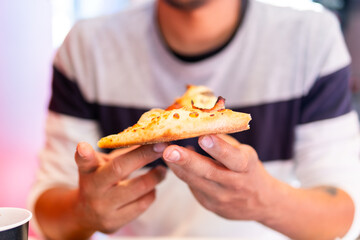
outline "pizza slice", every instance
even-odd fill
[[[180,98],[176,99],[174,103],[166,110],[160,109],[153,109],[144,113],[136,124],[126,129],[118,134],[110,135],[103,138],[97,143],[100,148],[114,148],[125,147],[133,145],[142,145],[162,142],[166,142],[183,139],[197,137],[202,135],[238,132],[249,129],[249,124],[251,117],[249,114],[237,112],[225,108],[225,99],[221,97],[216,98],[208,88],[200,86],[188,86],[187,92]]]
[[[214,94],[208,87],[204,86],[187,85],[187,90],[184,94],[184,95],[179,98],[177,98],[173,104],[169,106],[166,110],[170,110],[180,108],[186,106],[191,107],[193,103],[196,107],[206,109],[211,109],[215,104],[217,100],[217,98]]]

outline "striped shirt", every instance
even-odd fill
[[[29,200],[31,206],[44,190],[61,185],[76,188],[78,182],[77,169],[73,156],[77,143],[84,140],[95,146],[100,137],[118,132],[136,123],[142,113],[152,108],[164,108],[185,91],[186,84],[205,85],[227,99],[227,108],[252,114],[251,130],[232,135],[239,140],[255,148],[266,169],[275,177],[296,187],[311,187],[323,185],[332,185],[344,189],[353,199],[356,206],[356,213],[353,225],[344,239],[354,239],[360,229],[360,196],[359,137],[358,118],[351,105],[351,95],[348,87],[350,58],[345,46],[337,20],[332,14],[316,4],[283,6],[272,4],[264,0],[250,0],[236,33],[224,49],[200,61],[189,63],[178,58],[169,50],[162,38],[155,20],[156,9],[152,2],[116,14],[78,22],[69,33],[54,60],[53,85],[46,130],[46,143],[40,155],[40,167]],[[252,221],[228,221],[202,208],[196,201],[185,184],[169,172],[166,180],[158,188],[156,201],[144,214],[121,229],[117,234],[135,236],[177,236],[232,237],[248,239],[288,239],[283,235]],[[196,138],[177,142],[181,145],[191,144],[200,152]],[[136,175],[147,170],[142,168]],[[152,164],[162,164],[160,160]]]

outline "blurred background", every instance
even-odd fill
[[[37,154],[43,143],[43,130],[50,91],[51,75],[51,62],[57,48],[61,43],[72,26],[77,20],[115,12],[135,4],[141,4],[147,0],[13,0],[11,1],[0,1],[0,154],[0,207],[26,207],[26,198],[37,167]],[[353,69],[351,87],[353,94],[355,107],[360,111],[360,0],[315,0],[337,14],[341,23],[346,41],[353,59]],[[311,0],[280,0],[305,2]]]

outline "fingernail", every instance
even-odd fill
[[[153,146],[153,150],[158,153],[160,153],[164,151],[167,146],[165,143],[158,143]]]
[[[201,144],[206,148],[212,148],[214,144],[214,143],[211,137],[209,136],[204,136],[201,140]]]
[[[83,144],[82,142],[78,144],[77,147],[77,151],[80,157],[82,158],[86,157],[86,150],[84,150],[84,142]]]
[[[179,151],[175,150],[172,151],[164,156],[167,161],[174,162],[180,160],[180,155]]]

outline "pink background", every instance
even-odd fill
[[[51,63],[53,53],[51,39],[51,14],[49,1],[43,0],[16,0],[12,1],[0,1],[0,155],[0,207],[26,207],[27,194],[32,183],[37,165],[37,154],[43,142],[43,129],[46,113],[46,108],[49,94]]]

